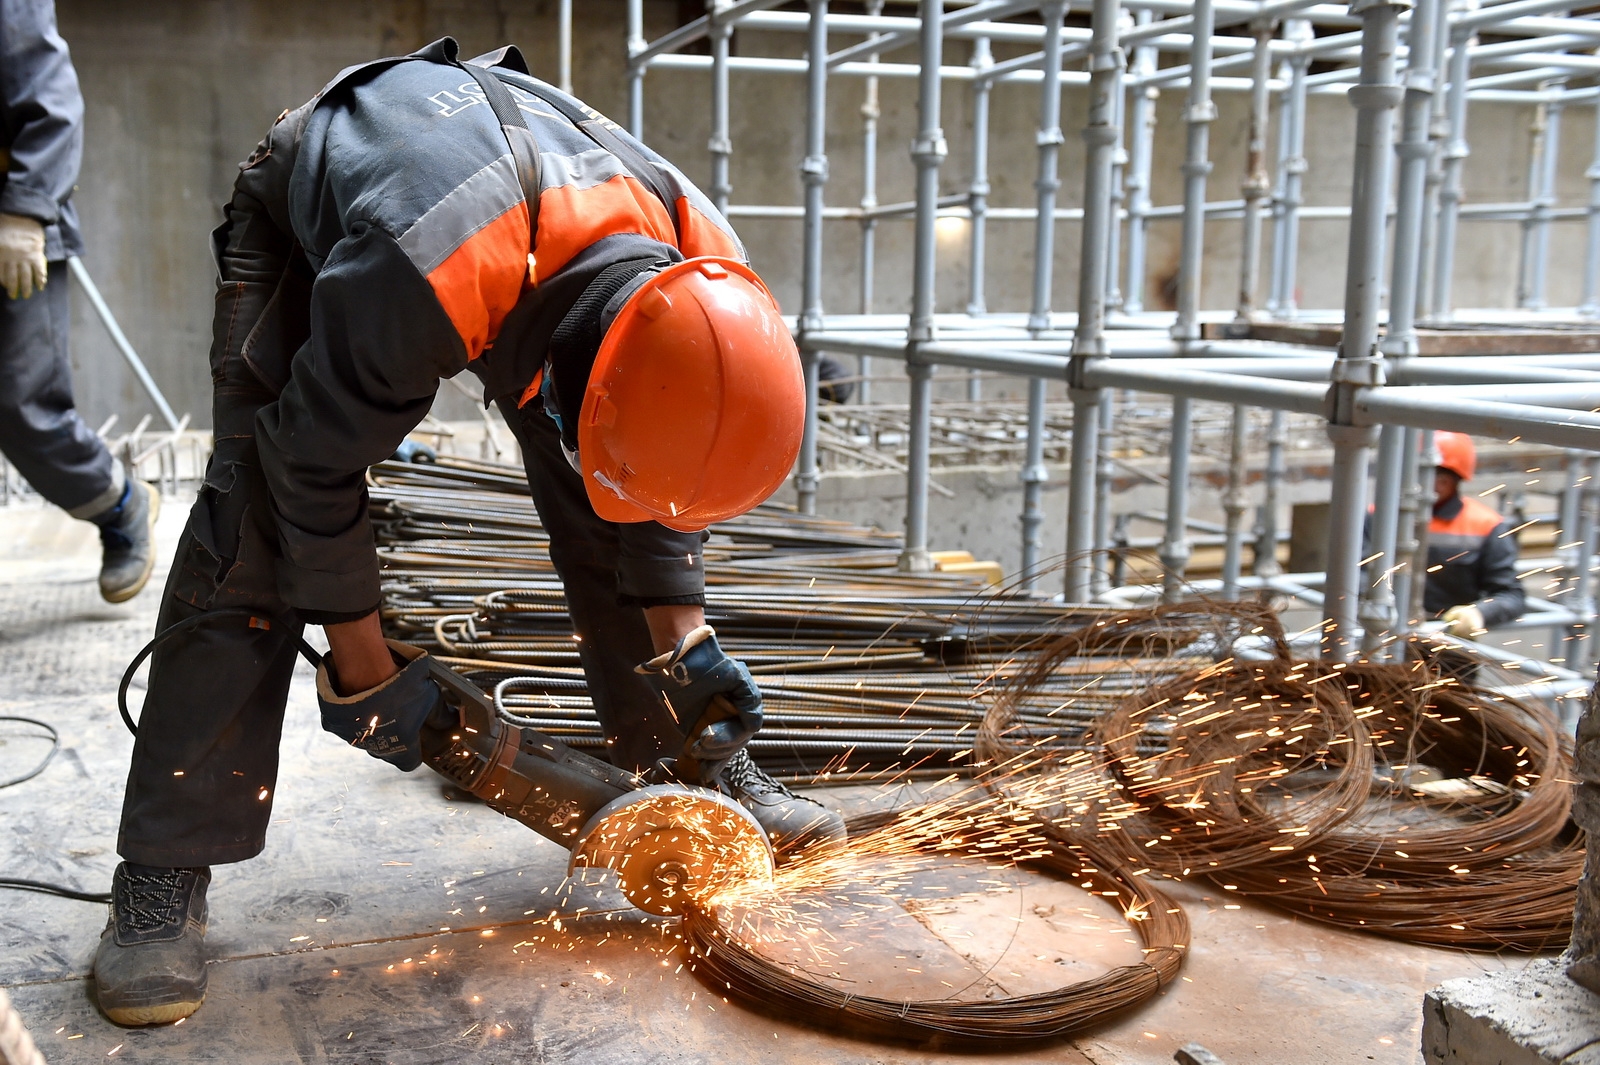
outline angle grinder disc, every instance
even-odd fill
[[[741,804],[713,790],[675,785],[653,785],[622,795],[598,811],[584,827],[573,845],[569,873],[585,867],[615,871],[623,894],[642,911],[661,916],[680,916],[692,903],[707,901],[728,886],[756,879],[770,879],[775,868],[771,846],[759,823]]]

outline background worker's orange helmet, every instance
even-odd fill
[[[730,259],[703,257],[676,263],[649,277],[624,303],[605,332],[589,376],[577,428],[579,463],[589,499],[598,517],[615,522],[657,521],[678,531],[695,531],[752,509],[773,493],[789,474],[799,450],[806,403],[799,354],[774,298],[748,266]]]
[[[1454,473],[1463,480],[1469,480],[1475,475],[1476,461],[1475,448],[1470,437],[1466,434],[1450,431],[1436,431],[1434,435],[1434,443],[1439,456],[1437,465]]]

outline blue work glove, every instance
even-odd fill
[[[635,667],[657,691],[690,741],[686,751],[701,763],[702,776],[713,778],[718,769],[749,742],[759,729],[763,720],[761,695],[745,665],[723,653],[710,626],[701,625],[683,637],[672,650]],[[717,716],[712,700],[722,695],[735,714],[706,724],[706,719]]]
[[[394,460],[412,463],[423,463],[432,464],[437,462],[437,454],[434,449],[424,444],[407,439],[398,446],[393,456]]]
[[[317,671],[316,684],[323,728],[358,748],[409,773],[421,764],[421,731],[431,714],[447,715],[443,694],[431,676],[425,650],[392,640],[387,642],[398,663],[403,663],[401,670],[378,686],[348,697],[340,694],[329,672],[332,661],[326,656]]]

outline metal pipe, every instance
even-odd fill
[[[1546,282],[1551,223],[1557,192],[1561,123],[1564,107],[1560,91],[1565,82],[1557,79],[1553,84],[1554,96],[1544,104],[1545,114],[1542,161],[1537,198],[1530,216],[1531,243],[1529,261],[1529,286],[1527,307],[1541,310],[1546,304]]]
[[[1600,461],[1590,454],[1583,462],[1585,478],[1579,497],[1576,556],[1578,563],[1572,592],[1567,606],[1583,620],[1573,625],[1569,631],[1565,666],[1584,673],[1595,658],[1594,622],[1596,611],[1594,569],[1594,544],[1600,520]]]
[[[1129,159],[1125,144],[1126,116],[1126,92],[1121,84],[1113,97],[1113,122],[1118,132],[1118,140],[1112,155],[1112,168],[1109,191],[1109,208],[1111,223],[1108,232],[1104,284],[1108,308],[1121,308],[1123,301],[1119,277],[1121,254],[1121,221],[1125,213],[1124,175]],[[1125,28],[1129,18],[1125,13],[1120,16]]]
[[[1589,183],[1589,201],[1586,217],[1586,240],[1582,290],[1579,313],[1587,317],[1600,317],[1600,97],[1595,102],[1595,123],[1594,152],[1590,166],[1585,175]]]
[[[1111,500],[1114,469],[1111,452],[1115,421],[1115,392],[1103,388],[1099,391],[1098,414],[1099,419],[1096,458],[1093,555],[1095,564],[1092,573],[1092,593],[1097,597],[1112,586],[1111,546],[1112,526]]]
[[[569,96],[573,90],[573,0],[562,0],[555,9],[555,45],[557,49],[555,56],[555,86]]]
[[[1458,23],[1452,30],[1446,117],[1449,127],[1449,136],[1442,153],[1443,161],[1433,276],[1433,293],[1429,303],[1433,320],[1448,320],[1453,314],[1451,291],[1457,227],[1464,193],[1463,166],[1470,151],[1466,136],[1467,104],[1467,85],[1470,75],[1470,58],[1471,30]]]
[[[67,261],[70,274],[80,285],[115,346],[128,364],[136,378],[170,429],[176,432],[183,428],[183,424],[150,374],[147,368],[127,338],[79,256],[68,256]]]
[[[1424,493],[1431,483],[1424,480],[1424,463],[1427,458],[1421,446],[1422,431],[1409,427],[1404,429],[1401,442],[1402,486],[1396,518],[1395,572],[1391,582],[1395,613],[1394,632],[1397,637],[1410,632],[1416,612],[1413,607],[1414,596],[1420,593],[1420,582],[1415,578],[1426,570],[1426,560],[1419,553],[1425,546],[1425,523],[1431,515],[1431,507],[1425,507]]]
[[[879,98],[879,79],[869,76],[865,81],[861,114],[863,122],[863,169],[861,207],[862,212],[861,283],[860,305],[862,314],[872,314],[875,292],[875,261],[877,220],[873,213],[876,208],[878,127],[881,110]],[[872,373],[871,356],[863,355],[858,357],[860,381],[857,394],[860,404],[872,403]],[[883,10],[884,0],[870,0],[867,10],[869,16],[879,16]],[[875,63],[879,60],[875,54],[868,62]]]
[[[1348,96],[1357,110],[1350,236],[1347,260],[1343,338],[1334,368],[1328,431],[1333,447],[1327,573],[1324,595],[1324,658],[1336,661],[1350,659],[1360,647],[1355,635],[1359,617],[1360,564],[1369,454],[1375,435],[1373,427],[1357,422],[1357,402],[1382,384],[1382,365],[1377,349],[1393,113],[1403,93],[1395,82],[1399,13],[1409,0],[1357,0],[1352,6],[1363,18],[1361,77]]]
[[[905,545],[900,560],[900,569],[915,572],[931,569],[927,540],[928,447],[931,416],[931,367],[915,362],[916,347],[933,340],[936,272],[936,228],[939,170],[949,150],[940,124],[942,44],[942,0],[920,0],[920,69],[918,106],[919,130],[911,151],[916,170],[916,197],[918,205],[914,228],[912,309],[907,332],[907,367],[910,380],[910,425],[908,435],[908,492]]]
[[[712,59],[711,78],[711,128],[708,146],[710,157],[710,199],[719,212],[726,215],[731,194],[730,164],[731,142],[729,119],[729,76],[728,63],[732,27],[722,16],[729,0],[710,0],[708,15]]]
[[[1273,577],[1282,572],[1277,557],[1279,520],[1286,469],[1287,420],[1284,410],[1276,409],[1271,412],[1267,438],[1268,448],[1261,505],[1258,510],[1257,526],[1252,571],[1257,577]]]
[[[1242,567],[1243,539],[1243,517],[1245,510],[1244,488],[1248,408],[1236,404],[1231,411],[1229,461],[1226,488],[1222,500],[1225,517],[1225,540],[1222,573],[1222,594],[1225,599],[1237,600]]]
[[[1173,602],[1184,597],[1184,577],[1188,561],[1192,554],[1192,547],[1187,537],[1187,522],[1190,456],[1192,436],[1192,400],[1181,395],[1173,398],[1164,537],[1157,551],[1163,570],[1163,602]]]
[[[1537,406],[1460,398],[1412,396],[1413,389],[1369,389],[1356,400],[1356,409],[1365,422],[1376,424],[1398,423],[1422,428],[1451,430],[1504,439],[1519,438],[1523,441],[1590,450],[1600,450],[1600,415],[1582,411],[1546,409]]]
[[[1256,316],[1255,295],[1259,281],[1261,244],[1261,205],[1271,192],[1271,180],[1266,168],[1267,129],[1270,105],[1271,46],[1274,35],[1273,25],[1257,23],[1253,27],[1256,37],[1256,46],[1252,58],[1251,76],[1253,85],[1248,125],[1245,170],[1241,190],[1244,206],[1241,234],[1241,266],[1236,321],[1248,322]]]
[[[1156,105],[1160,92],[1157,88],[1135,86],[1132,90],[1133,98],[1128,131],[1131,150],[1126,182],[1127,212],[1126,271],[1123,310],[1131,314],[1141,313],[1144,309],[1148,216],[1151,205],[1151,179],[1156,117]],[[1148,45],[1134,49],[1134,80],[1156,71],[1157,49]],[[1154,17],[1149,10],[1140,10],[1137,15],[1138,25],[1148,24]]]
[[[969,208],[971,216],[969,274],[967,313],[976,316],[987,313],[985,282],[988,196],[990,192],[988,163],[990,114],[992,83],[982,77],[975,79],[973,91],[973,172],[969,195]],[[994,64],[989,38],[980,36],[974,43],[971,63],[975,71],[980,73]]]
[[[1214,24],[1212,0],[1195,0],[1192,26],[1191,71],[1186,113],[1186,155],[1182,170],[1184,177],[1184,203],[1179,270],[1177,282],[1177,318],[1172,328],[1172,336],[1181,342],[1200,338],[1198,316],[1204,244],[1204,214],[1207,178],[1213,167],[1208,157],[1209,129],[1217,114],[1210,92],[1210,40]],[[1180,442],[1175,437],[1173,450],[1178,452]]]
[[[628,36],[627,41],[628,62],[627,66],[628,86],[628,130],[636,139],[643,140],[643,82],[647,60],[642,56],[649,44],[644,36],[643,9],[643,0],[628,0],[627,17]]]
[[[1090,368],[1105,360],[1106,274],[1109,229],[1113,224],[1110,187],[1115,150],[1120,137],[1116,124],[1117,110],[1114,96],[1121,91],[1123,56],[1119,44],[1119,0],[1093,0],[1089,57],[1090,87],[1086,124],[1082,135],[1087,150],[1084,171],[1084,222],[1081,236],[1077,322],[1067,376],[1073,409],[1073,431],[1067,523],[1067,558],[1063,591],[1067,602],[1087,602],[1092,592],[1096,559],[1092,555],[1096,525],[1095,486],[1099,452],[1099,390],[1087,380]]]
[[[811,27],[808,43],[810,59],[807,81],[806,155],[799,166],[804,189],[805,217],[803,225],[802,306],[798,328],[802,335],[822,328],[823,240],[824,187],[829,173],[826,152],[826,90],[827,0],[809,0]],[[806,386],[807,408],[795,478],[798,510],[805,514],[815,513],[818,482],[817,448],[819,391],[819,352],[802,347],[802,362]]]
[[[1059,187],[1058,162],[1063,137],[1060,127],[1060,30],[1067,6],[1065,0],[1050,0],[1040,5],[1040,17],[1046,31],[1043,43],[1045,58],[1041,88],[1039,125],[1036,140],[1038,147],[1038,166],[1035,186],[1037,198],[1032,302],[1027,329],[1036,337],[1049,329],[1054,249],[1054,210]],[[1043,464],[1045,381],[1033,377],[1028,387],[1026,458],[1020,475],[1023,487],[1022,534],[1022,583],[1030,592],[1035,586],[1039,552],[1039,527],[1042,522],[1041,493],[1049,475]]]
[[[1416,316],[1426,320],[1432,316],[1434,258],[1439,212],[1439,195],[1443,180],[1442,155],[1445,139],[1448,135],[1446,116],[1446,94],[1440,91],[1445,64],[1449,53],[1449,35],[1443,31],[1442,24],[1447,12],[1454,10],[1456,5],[1470,0],[1438,0],[1433,29],[1434,53],[1431,66],[1434,73],[1428,120],[1427,159],[1425,171],[1422,216],[1417,249],[1417,265],[1414,282],[1416,298]]]

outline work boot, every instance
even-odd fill
[[[204,945],[207,917],[206,893],[211,874],[209,868],[181,869],[147,867],[124,862],[115,869],[110,917],[96,952],[93,968],[99,1006],[110,1020],[125,1027],[172,1023],[194,1013],[203,1001],[207,979]]]
[[[747,751],[741,749],[723,768],[719,778],[724,790],[748,809],[766,832],[779,860],[791,859],[806,850],[817,845],[842,846],[848,838],[843,818],[811,798],[797,795],[771,777],[754,763]]]
[[[118,603],[131,599],[141,591],[150,577],[155,561],[154,529],[160,506],[160,494],[149,485],[130,477],[122,497],[117,505],[91,520],[99,526],[103,552],[99,583],[101,595],[107,602]]]

